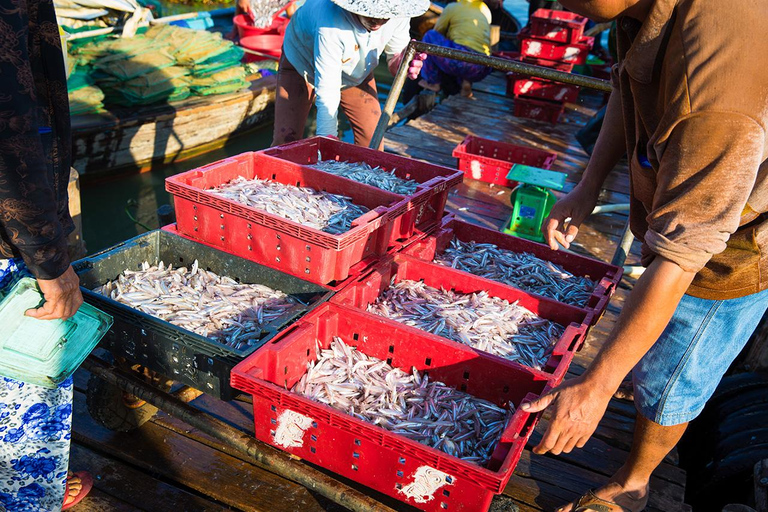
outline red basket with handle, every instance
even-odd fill
[[[560,116],[564,113],[565,109],[564,103],[544,100],[533,99],[529,98],[517,97],[514,102],[514,115],[518,117],[523,117],[545,122],[556,124],[559,120]]]
[[[534,78],[527,78],[514,73],[507,73],[507,95],[511,97],[518,97],[540,99],[545,99],[551,101],[572,103],[577,102],[580,88],[574,85],[563,84],[556,82]]]
[[[562,43],[545,39],[532,37],[523,39],[521,43],[521,54],[525,57],[554,61],[576,65],[580,65],[585,64],[588,55],[594,43],[594,37],[583,36],[575,43]]]
[[[426,511],[486,511],[494,495],[503,491],[539,418],[519,409],[520,403],[535,399],[548,391],[553,384],[549,376],[537,371],[480,354],[466,347],[443,343],[441,339],[385,322],[376,316],[331,304],[326,304],[285,331],[232,370],[232,385],[253,396],[255,437],[296,456]],[[289,391],[307,371],[307,365],[316,359],[318,348],[328,348],[335,336],[367,355],[378,358],[409,373],[414,369],[428,374],[429,378],[505,408],[512,402],[516,408],[503,431],[489,462],[483,466],[466,461],[351,416],[334,408]],[[426,480],[425,474],[440,478]]]
[[[533,14],[530,21],[531,35],[537,37],[559,42],[570,43],[578,42],[582,36],[587,22],[587,18],[571,12],[545,9],[537,9]]]
[[[462,183],[463,175],[461,171],[339,141],[326,137],[315,137],[267,149],[259,152],[274,167],[285,163],[312,166],[320,159],[347,162],[363,162],[393,173],[399,178],[419,182],[414,196],[399,196],[404,199],[409,198],[409,210],[396,220],[393,230],[393,243],[411,238],[416,234],[426,232],[440,225],[448,195],[451,189]]]
[[[457,167],[470,178],[498,185],[509,187],[516,187],[516,182],[510,181],[506,177],[513,164],[522,164],[547,169],[551,168],[557,157],[556,153],[534,148],[517,145],[469,135],[453,150],[452,156],[457,157]]]
[[[574,353],[581,348],[588,328],[593,322],[593,312],[565,304],[543,297],[525,292],[511,286],[447,267],[402,254],[398,254],[383,261],[362,274],[330,299],[332,303],[364,310],[394,283],[404,280],[422,281],[428,286],[440,289],[451,290],[463,294],[470,294],[485,291],[491,297],[495,297],[519,304],[538,316],[563,326],[565,330],[556,343],[551,354],[541,370],[552,376],[554,384],[560,383],[572,360]],[[392,325],[423,332],[428,336],[434,336],[448,343],[465,346],[458,342],[428,333],[419,329],[382,317],[387,322]],[[504,359],[499,356],[488,354],[489,357]]]
[[[390,246],[396,221],[409,210],[409,199],[343,178],[298,165],[271,166],[258,153],[245,153],[212,164],[167,178],[166,188],[174,197],[178,231],[182,234],[210,244],[232,254],[296,275],[315,283],[324,284],[346,279],[352,267],[365,259],[386,254]],[[314,229],[252,207],[213,195],[208,189],[230,182],[237,177],[267,179],[281,183],[312,188],[350,197],[355,204],[367,207],[370,211],[353,221],[349,230],[337,235]]]
[[[444,218],[441,229],[434,234],[425,236],[403,248],[402,254],[422,259],[431,262],[448,248],[454,239],[467,243],[492,244],[502,249],[518,253],[529,253],[537,257],[555,264],[574,275],[588,278],[595,282],[596,286],[585,303],[579,307],[586,311],[592,311],[592,325],[596,324],[602,316],[623,275],[623,268],[594,259],[564,251],[553,251],[547,245],[508,235],[502,232],[462,221],[451,215]]]

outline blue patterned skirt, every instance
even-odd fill
[[[10,512],[47,512],[60,510],[64,500],[71,434],[73,387],[71,377],[54,390],[0,376],[0,505]],[[20,277],[31,276],[21,260],[0,260],[0,294],[8,290]]]

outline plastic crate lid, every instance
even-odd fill
[[[509,180],[559,191],[564,188],[567,176],[566,174],[560,172],[519,164],[514,164],[507,175],[507,179]]]
[[[44,299],[34,279],[24,278],[16,283],[0,303],[0,323],[3,327],[0,337],[0,375],[48,388],[54,388],[73,373],[98,343],[112,324],[112,317],[84,302],[74,317],[67,320],[39,320],[24,315],[26,310],[39,307]]]

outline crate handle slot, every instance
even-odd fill
[[[555,355],[562,355],[574,351],[580,344],[580,339],[585,333],[587,324],[586,320],[591,320],[593,314],[591,311],[587,316],[584,323],[580,324],[572,323],[567,326],[560,340],[554,348],[552,354]]]

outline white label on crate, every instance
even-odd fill
[[[412,499],[417,503],[426,503],[434,498],[435,492],[445,485],[452,485],[455,480],[452,476],[428,466],[420,466],[413,475],[413,482],[403,487],[399,492]]]
[[[531,80],[527,80],[523,82],[519,92],[521,94],[526,94],[533,88],[534,84],[535,83]]]
[[[555,97],[556,100],[561,101],[562,101],[565,96],[569,91],[570,90],[566,87],[562,87]]]
[[[580,48],[576,47],[567,47],[564,54],[564,59],[562,60],[569,61],[575,61],[580,54]]]
[[[537,41],[529,41],[527,45],[526,52],[527,56],[537,56],[541,54],[542,48],[542,44]]]
[[[548,39],[556,38],[560,32],[566,30],[562,27],[557,27],[552,30],[546,34],[545,38],[550,38]]]
[[[302,447],[304,443],[303,439],[304,433],[312,424],[313,420],[311,418],[290,410],[285,410],[277,419],[277,427],[275,431],[274,438],[276,444],[285,448],[296,447]]]
[[[481,163],[476,160],[471,160],[470,165],[471,175],[473,179],[478,180],[482,179],[482,172]]]

